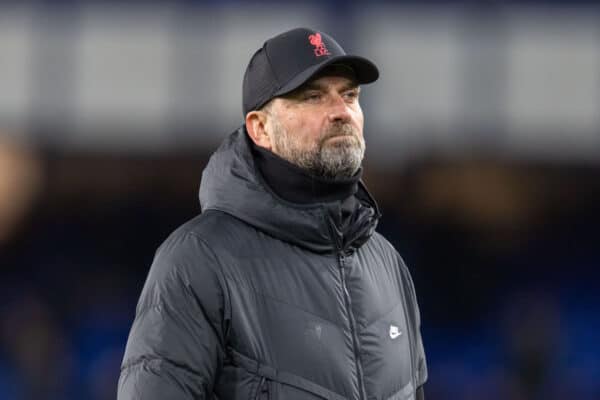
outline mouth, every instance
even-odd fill
[[[353,137],[352,135],[348,135],[344,134],[345,135],[340,135],[330,136],[325,139],[326,140],[335,139],[346,138]]]
[[[321,141],[322,145],[331,142],[331,146],[335,144],[337,145],[346,142],[355,141],[359,141],[358,136],[353,127],[348,124],[340,124],[342,125],[332,126],[325,133],[324,137]]]
[[[324,139],[322,140],[325,141],[332,139],[352,138],[356,137],[355,136],[354,134],[346,133],[342,133],[344,134],[339,134],[328,136]]]

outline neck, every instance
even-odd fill
[[[291,163],[268,150],[252,144],[254,158],[260,173],[271,190],[285,200],[293,203],[304,204],[343,200],[355,194],[358,189],[358,184],[362,171],[362,167],[354,176],[347,178],[339,178],[333,179],[318,177]]]

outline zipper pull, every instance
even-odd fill
[[[349,268],[352,263],[352,257],[353,253],[350,249],[350,251],[340,251],[338,254],[338,259],[341,267],[345,268]],[[351,264],[350,265],[346,265],[349,264]]]
[[[343,252],[339,252],[341,253],[338,253],[338,259],[341,267],[343,268],[345,267],[346,257],[344,253]]]

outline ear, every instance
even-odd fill
[[[267,124],[268,115],[266,112],[258,110],[260,111],[251,111],[246,114],[246,120],[245,118],[247,132],[252,140],[257,146],[265,148],[268,150],[272,150],[272,146],[270,138],[265,129]]]

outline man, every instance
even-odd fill
[[[359,102],[359,85],[375,81],[379,74],[373,63],[361,57],[347,55],[329,35],[300,27],[271,38],[252,56],[243,80],[243,105],[246,124],[229,136],[211,158],[203,174],[199,195],[203,213],[178,229],[159,248],[142,293],[124,357],[119,385],[119,399],[336,399],[373,399],[392,400],[422,398],[427,372],[419,327],[419,312],[409,272],[394,248],[374,230],[380,215],[376,204],[360,180],[364,149],[363,116]]]

